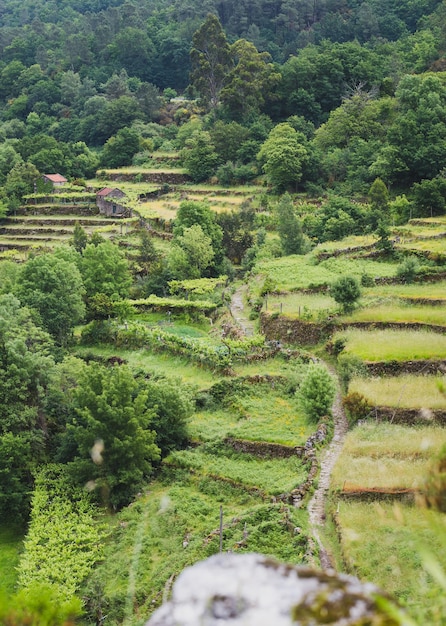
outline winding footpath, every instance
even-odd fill
[[[307,507],[309,515],[310,528],[315,544],[313,550],[319,553],[320,564],[323,569],[334,569],[334,563],[322,541],[320,532],[325,524],[326,516],[326,506],[332,471],[342,449],[348,429],[348,422],[342,404],[342,396],[338,385],[338,389],[332,407],[332,411],[334,426],[334,434],[330,443],[323,453],[320,463],[320,469],[318,485]],[[247,285],[243,285],[234,292],[231,300],[230,309],[232,316],[237,324],[248,337],[254,333],[254,324],[246,315],[244,305],[244,299],[247,289]],[[329,366],[331,373],[337,381],[336,371]]]

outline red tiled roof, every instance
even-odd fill
[[[106,187],[102,189],[95,195],[100,196],[106,196],[114,189]]]
[[[54,183],[63,183],[67,182],[67,179],[63,176],[59,174],[44,174],[44,177]]]

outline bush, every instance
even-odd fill
[[[340,304],[344,312],[347,312],[352,310],[356,302],[359,298],[361,294],[360,286],[358,281],[354,276],[340,276],[331,286],[330,290],[330,294],[338,304]]]
[[[316,422],[322,417],[329,413],[336,393],[336,386],[332,377],[324,365],[315,364],[311,364],[308,369],[307,373],[303,380],[299,390],[299,395],[303,406],[310,420]]]
[[[353,392],[344,397],[343,402],[343,406],[346,412],[350,426],[360,419],[364,419],[368,417],[372,408],[365,397],[361,393]]]
[[[411,256],[405,259],[397,268],[396,273],[397,277],[404,283],[413,283],[417,274],[418,274],[420,270],[420,266],[417,257]]]

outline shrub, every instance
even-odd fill
[[[336,386],[332,377],[324,365],[315,364],[311,364],[303,380],[299,390],[299,395],[303,406],[311,421],[317,422],[322,417],[328,414],[336,393]]]
[[[420,270],[420,266],[417,258],[413,256],[409,256],[397,267],[396,276],[405,283],[410,283],[414,282],[416,276]]]
[[[340,304],[344,312],[352,310],[356,302],[359,298],[361,294],[360,286],[358,281],[354,276],[340,276],[331,286],[330,290],[330,294],[338,304]]]
[[[350,425],[354,424],[358,420],[367,418],[370,413],[372,407],[368,402],[366,398],[362,394],[355,392],[353,392],[344,397],[343,402],[343,406],[347,414],[347,417]]]

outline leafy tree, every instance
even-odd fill
[[[77,222],[74,227],[72,239],[70,243],[79,254],[83,254],[82,253],[86,246],[88,241],[88,236],[84,228]]]
[[[297,254],[305,254],[309,248],[309,244],[308,240],[303,233],[301,223],[295,213],[291,197],[289,194],[284,194],[279,201],[277,208],[278,230],[283,253],[286,255]]]
[[[151,421],[151,426],[156,432],[155,444],[160,448],[163,457],[175,449],[184,447],[188,440],[188,419],[192,414],[194,407],[192,396],[189,389],[180,384],[174,384],[169,380],[144,380],[143,388],[148,394],[146,407],[155,413]]]
[[[220,100],[220,95],[225,79],[230,68],[230,48],[217,15],[209,14],[203,24],[193,35],[190,55],[192,67],[191,78],[191,83],[200,95],[203,102],[212,109],[217,107]]]
[[[0,516],[4,519],[12,519],[17,522],[26,521],[29,511],[29,500],[33,482],[32,469],[44,459],[46,426],[44,408],[44,395],[49,382],[54,363],[51,353],[53,346],[49,335],[35,324],[30,309],[21,306],[19,301],[11,294],[0,295],[0,477],[2,487],[0,497]]]
[[[341,276],[330,286],[330,295],[334,298],[337,303],[341,305],[344,312],[352,310],[355,304],[361,295],[361,291],[359,282],[355,277],[346,275],[347,276]]]
[[[77,265],[73,262],[66,260],[56,253],[49,253],[29,259],[18,276],[16,292],[21,301],[38,312],[44,328],[49,332],[60,345],[65,345],[75,325],[83,319],[85,312],[83,297],[85,292],[81,276]]]
[[[168,259],[169,266],[173,275],[177,278],[181,279],[186,278],[198,278],[202,276],[211,263],[215,255],[212,245],[212,240],[203,231],[202,227],[198,224],[197,224],[183,230],[183,234],[175,237]]]
[[[305,138],[302,133],[297,133],[289,123],[283,123],[277,125],[270,133],[267,140],[263,144],[257,156],[266,174],[269,183],[273,185],[277,190],[281,191],[291,188],[295,189],[301,178],[303,165],[309,154],[304,146]]]
[[[116,135],[109,138],[105,144],[101,157],[101,164],[104,166],[113,168],[131,164],[133,156],[138,152],[140,144],[138,132],[130,128],[121,128]]]
[[[67,426],[67,435],[75,442],[77,449],[74,459],[69,463],[70,471],[81,485],[94,480],[94,485],[101,493],[102,498],[114,508],[119,508],[128,504],[152,473],[152,463],[160,458],[160,451],[155,442],[156,433],[150,427],[154,412],[147,408],[148,392],[140,389],[129,368],[125,366],[116,366],[109,368],[94,365],[87,367],[75,392],[76,420]]]
[[[230,51],[233,61],[233,67],[226,78],[224,87],[221,92],[221,101],[231,118],[237,120],[245,120],[259,113],[265,100],[266,95],[271,92],[280,79],[280,75],[270,62],[270,55],[266,52],[258,52],[253,43],[240,39],[231,46]]]
[[[389,206],[389,197],[388,190],[384,182],[380,178],[376,178],[369,190],[369,197],[371,205],[372,210],[376,212],[384,218],[387,217],[387,213]]]
[[[244,210],[219,213],[216,219],[223,232],[222,245],[226,256],[235,264],[239,265],[247,250],[253,245],[253,236],[251,232],[253,228],[255,215],[253,209],[248,209]]]
[[[429,180],[423,180],[419,183],[415,183],[412,188],[413,192],[413,204],[418,215],[426,217],[431,217],[444,214],[446,210],[446,178],[442,175]]]
[[[207,180],[211,175],[215,173],[215,169],[218,162],[218,156],[213,145],[209,132],[205,131],[200,131],[193,134],[191,138],[187,140],[185,146],[181,152],[181,158],[184,166],[194,182],[201,182]]]
[[[32,193],[34,190],[34,186],[40,176],[39,172],[35,166],[31,163],[18,161],[11,169],[7,176],[4,188],[8,199],[8,207],[16,209],[21,202],[24,195]]]
[[[221,245],[222,239],[222,230],[217,221],[217,217],[206,202],[188,201],[183,201],[180,206],[177,212],[174,224],[174,235],[177,236],[184,233],[184,229],[197,224],[202,228],[204,234],[210,238],[216,262],[220,262],[222,251]]]
[[[316,422],[321,418],[329,414],[336,392],[336,386],[332,377],[325,366],[313,363],[309,367],[305,376],[299,388],[298,393],[300,399],[308,416],[312,421]]]
[[[86,292],[87,299],[91,299],[96,294],[101,293],[114,299],[118,299],[127,296],[129,288],[131,284],[131,277],[126,259],[120,249],[115,245],[108,241],[102,241],[96,245],[93,243],[88,243],[79,262],[80,269]]]

